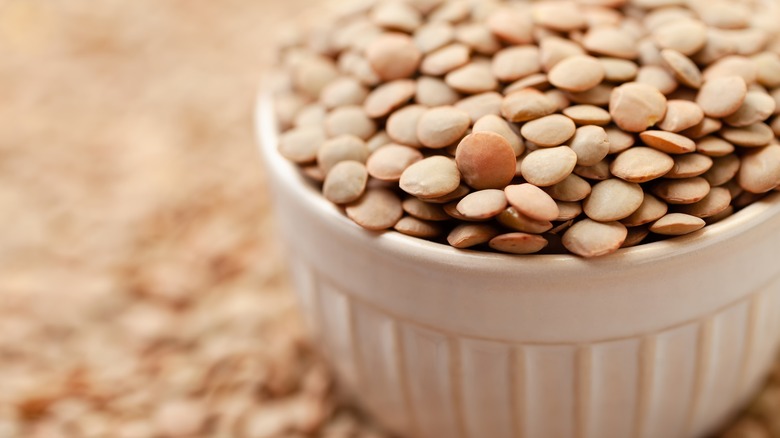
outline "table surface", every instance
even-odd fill
[[[273,62],[274,37],[313,2],[305,0],[174,0],[163,2],[156,0],[0,0],[0,212],[0,382],[0,437],[98,437],[141,438],[170,436],[209,437],[378,437],[385,436],[339,400],[331,375],[306,342],[277,249],[264,181],[252,138],[251,113],[253,93]],[[780,381],[777,377],[729,434],[733,437],[780,437]]]

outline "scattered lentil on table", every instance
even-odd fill
[[[277,98],[287,104],[276,106],[281,130],[279,153],[303,168],[303,173],[322,186],[324,197],[341,206],[356,223],[371,230],[390,230],[455,246],[517,254],[570,252],[584,257],[601,256],[625,247],[690,233],[724,218],[780,187],[780,35],[774,21],[762,15],[761,3],[695,0],[684,2],[645,0],[541,0],[537,1],[381,0],[345,14],[319,28],[316,40],[303,38],[281,48],[281,63],[287,75]]]

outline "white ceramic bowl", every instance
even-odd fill
[[[688,236],[622,250],[610,256],[589,260],[566,255],[517,256],[460,250],[391,232],[369,233],[350,221],[276,152],[277,132],[270,99],[260,99],[256,121],[282,238],[286,245],[295,287],[310,328],[345,385],[380,423],[405,437],[446,438],[559,437],[597,438],[702,436],[723,425],[761,385],[774,358],[780,332],[780,193],[774,194],[719,223]]]

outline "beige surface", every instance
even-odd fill
[[[312,0],[227,0],[0,0],[0,253],[0,438],[25,437],[299,436],[310,431],[322,436],[351,436],[355,420],[333,407],[330,379],[301,340],[300,328],[269,227],[265,190],[251,136],[250,109],[260,70],[272,60],[271,37],[283,22],[312,7]],[[765,399],[780,403],[780,390],[773,390]]]

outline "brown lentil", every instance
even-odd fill
[[[490,247],[498,251],[515,254],[531,254],[541,251],[548,243],[544,237],[537,235],[518,232],[499,235],[489,241]]]
[[[485,224],[467,224],[458,225],[450,232],[447,238],[448,243],[455,248],[468,248],[489,242],[494,237],[500,233],[495,227]]]
[[[514,178],[516,161],[514,151],[508,141],[500,135],[492,132],[475,132],[465,137],[458,146],[456,153],[457,166],[466,183],[478,190],[490,188],[503,188]]]

